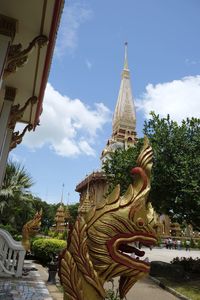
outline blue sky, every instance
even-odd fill
[[[41,124],[34,133],[27,133],[21,145],[11,152],[10,158],[23,164],[35,182],[32,191],[35,195],[50,203],[58,203],[61,198],[62,185],[64,182],[64,202],[73,203],[79,201],[79,195],[74,191],[77,184],[88,174],[100,166],[100,154],[111,134],[112,128],[112,116],[115,106],[119,89],[124,59],[124,42],[128,41],[128,58],[131,75],[132,89],[136,107],[137,125],[138,136],[142,136],[143,121],[149,116],[149,111],[153,110],[164,118],[168,112],[174,120],[179,122],[186,117],[200,117],[200,20],[199,16],[200,6],[200,0],[123,0],[106,0],[96,1],[92,0],[78,1],[66,1],[59,30],[49,78],[45,96]]]

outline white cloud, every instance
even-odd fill
[[[82,154],[91,155],[95,155],[95,151],[93,147],[98,131],[102,129],[103,125],[110,120],[111,113],[107,107],[102,103],[96,103],[93,110],[85,105],[81,100],[77,99],[73,100],[66,96],[61,95],[58,91],[57,92],[49,82],[45,92],[43,111],[40,121],[41,125],[37,127],[35,132],[27,132],[23,140],[23,144],[32,149],[40,148],[47,144],[57,154],[63,156],[76,156]]]
[[[92,64],[87,58],[85,62],[87,67],[89,70],[92,68]]]
[[[186,66],[187,64],[188,66],[200,64],[200,60],[192,60],[187,58],[188,59],[185,59]]]
[[[9,158],[12,162],[13,161],[17,163],[19,163],[22,164],[20,163],[24,164],[25,160],[21,157],[18,155],[17,155],[11,151],[10,153],[9,151]]]
[[[143,110],[146,118],[149,118],[149,113],[152,111],[164,118],[168,113],[172,119],[180,122],[184,119],[194,117],[200,117],[200,75],[196,76],[191,76],[185,77],[179,80],[175,80],[170,82],[155,84],[157,85],[149,84],[146,87],[146,91],[136,102],[138,109]]]
[[[66,2],[66,4],[62,15],[61,21],[58,38],[57,41],[55,50],[55,54],[59,57],[63,56],[66,52],[67,50],[73,52],[77,46],[78,44],[78,32],[80,25],[81,25],[91,19],[91,18],[93,14],[91,10],[82,4],[76,2],[68,6]]]
[[[83,140],[79,142],[79,146],[80,148],[83,152],[89,154],[87,155],[95,156],[95,152],[93,148],[89,145],[87,141]]]

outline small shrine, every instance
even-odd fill
[[[66,229],[65,214],[65,209],[63,204],[61,204],[58,208],[56,212],[55,219],[56,224],[55,222],[55,224],[54,231],[63,233]]]
[[[68,230],[68,226],[70,218],[71,218],[69,210],[68,205],[66,207],[63,203],[63,190],[62,188],[61,200],[60,205],[57,210],[55,216],[54,221],[55,219],[55,223],[50,230],[58,233],[62,233]],[[64,189],[64,184],[63,187]]]

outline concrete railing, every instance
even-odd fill
[[[14,240],[10,234],[10,233],[2,229],[0,229],[0,277],[9,277],[13,276],[18,277],[22,276],[22,270],[26,251],[25,250],[21,243]]]

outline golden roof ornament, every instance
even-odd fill
[[[79,210],[78,210],[81,215],[84,215],[88,213],[92,206],[91,204],[89,192],[89,180],[88,183],[87,188],[86,195],[85,199],[84,199],[82,204],[80,206]]]
[[[124,66],[124,70],[129,70],[128,65],[128,55],[127,54],[128,42],[125,42],[125,53]]]
[[[30,238],[36,235],[39,231],[41,224],[42,212],[42,208],[41,210],[36,212],[35,216],[24,225],[22,229],[22,244],[24,247],[26,251],[30,251]]]

